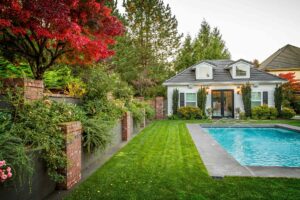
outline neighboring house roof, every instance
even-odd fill
[[[264,61],[261,64],[259,68],[265,70],[275,70],[273,71],[280,70],[287,70],[296,69],[300,70],[300,49],[299,47],[293,46],[289,44],[285,46],[278,50],[269,57]]]
[[[203,83],[226,82],[244,82],[259,81],[268,82],[268,81],[272,82],[276,81],[281,82],[286,82],[286,80],[279,77],[271,74],[252,67],[251,66],[250,73],[250,78],[237,79],[233,79],[230,73],[229,69],[225,69],[231,64],[236,63],[236,61],[228,60],[204,60],[190,67],[189,67],[176,75],[169,79],[164,82],[164,85],[182,83]],[[215,66],[213,70],[213,79],[196,79],[194,67],[199,64],[204,62],[209,63]],[[251,62],[245,61],[249,63]],[[242,60],[237,60],[240,61]]]

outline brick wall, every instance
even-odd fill
[[[6,79],[2,79],[4,87],[15,88],[20,87],[18,88],[23,88],[23,93],[26,100],[37,100],[43,98],[43,96],[44,86],[43,81],[39,80],[26,79],[22,78],[10,78]]]
[[[67,158],[67,165],[66,169],[63,170],[66,177],[64,182],[58,185],[58,189],[69,189],[79,182],[81,178],[81,149],[82,129],[81,122],[77,121],[75,122],[71,122],[59,124],[62,131],[65,135],[66,141],[66,145],[65,149]]]
[[[156,97],[155,100],[155,114],[156,112],[155,117],[157,119],[164,119],[164,98],[162,97]]]
[[[124,141],[128,141],[131,136],[132,132],[132,127],[131,129],[132,125],[131,114],[130,112],[126,112],[123,116],[122,120],[121,118],[122,132],[122,140]]]

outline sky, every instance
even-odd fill
[[[169,4],[173,13],[176,17],[178,21],[178,30],[185,35],[188,33],[194,38],[198,32],[203,18],[213,27],[218,27],[231,54],[233,60],[241,58],[251,61],[257,59],[261,62],[277,50],[288,44],[300,47],[300,0],[164,0],[165,4]]]

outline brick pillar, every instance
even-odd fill
[[[163,114],[164,106],[164,98],[162,97],[156,97],[155,100],[155,114],[156,112],[155,118],[158,119],[163,119],[164,117],[164,112]]]
[[[7,79],[3,79],[3,83],[4,87],[9,88],[16,88],[18,87],[23,89],[22,93],[23,92],[25,100],[35,100],[42,99],[43,97],[44,85],[42,80],[36,80],[20,78],[9,78]]]
[[[121,119],[122,129],[122,140],[124,141],[128,141],[131,135],[131,114],[130,112],[126,112],[123,116],[122,121]]]
[[[67,159],[67,165],[66,169],[63,170],[65,175],[65,181],[62,183],[58,184],[58,188],[67,190],[71,188],[77,183],[80,181],[81,177],[81,147],[82,129],[81,122],[77,121],[73,122],[71,122],[63,123],[59,125],[62,131],[65,135],[66,140],[66,144],[65,148]]]

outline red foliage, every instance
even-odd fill
[[[290,84],[291,88],[295,91],[300,91],[300,81],[299,83],[296,79],[295,72],[290,72],[288,73],[280,73],[279,76],[280,77],[285,79],[289,81],[288,84]]]
[[[108,46],[114,43],[114,37],[122,34],[124,30],[122,25],[118,19],[111,15],[111,10],[104,5],[105,0],[26,0],[0,0],[0,43],[10,44],[15,52],[21,52],[26,59],[31,59],[28,57],[36,55],[36,52],[43,50],[49,52],[55,60],[65,54],[69,61],[83,64],[88,63],[111,56],[114,52],[109,50]]]

